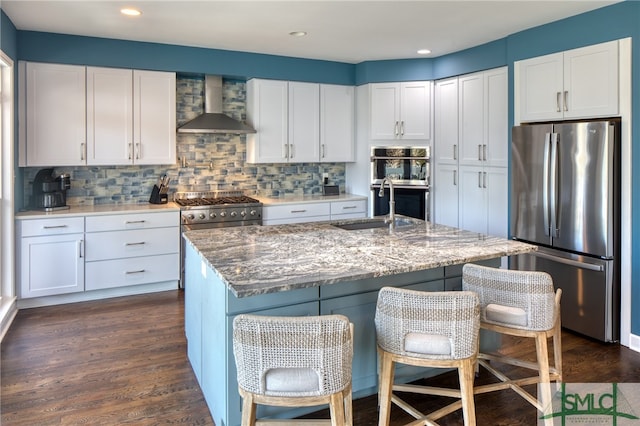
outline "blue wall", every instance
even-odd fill
[[[640,74],[640,2],[626,1],[611,6],[514,34],[502,39],[473,48],[436,58],[365,62],[355,65],[351,64],[248,53],[186,47],[23,31],[16,31],[3,12],[0,17],[2,42],[0,46],[12,59],[163,70],[190,73],[208,73],[243,79],[254,77],[342,84],[360,84],[389,81],[432,80],[505,65],[510,66],[510,123],[513,123],[513,61],[627,37],[634,37],[632,63],[634,79],[633,88],[632,120],[636,129],[640,129],[640,97],[637,90]],[[632,199],[632,273],[633,283],[640,277],[640,191],[634,191]],[[632,285],[632,332],[640,336],[640,285]],[[633,164],[637,165],[632,173],[632,188],[640,188],[640,149],[633,149]],[[632,138],[632,147],[640,146],[640,132],[636,131]]]

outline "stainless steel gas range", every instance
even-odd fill
[[[247,196],[240,191],[217,191],[215,192],[176,192],[172,200],[181,207],[181,232],[192,230],[239,226],[262,225],[262,202]],[[184,287],[184,240],[182,240],[180,257],[181,261],[181,275],[180,286]]]

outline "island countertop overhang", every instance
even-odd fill
[[[369,278],[375,278],[525,253],[537,250],[536,246],[503,238],[485,235],[410,218],[412,224],[394,229],[382,228],[356,230],[346,230],[333,226],[344,222],[319,222],[283,225],[236,227],[188,231],[183,234],[186,242],[194,247],[212,270],[236,297],[243,297],[324,285]]]

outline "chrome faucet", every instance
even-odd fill
[[[382,181],[378,195],[380,197],[384,197],[384,190],[385,182],[387,182],[389,186],[390,191],[389,208],[389,219],[390,223],[389,224],[390,228],[395,228],[395,206],[394,193],[394,189],[392,181],[389,177],[385,177]]]

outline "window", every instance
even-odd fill
[[[14,227],[13,177],[14,141],[14,108],[13,61],[0,50],[0,281],[0,338],[8,325],[6,321],[9,315],[15,312],[15,288],[14,249],[15,234]]]

